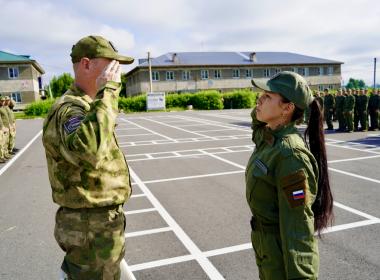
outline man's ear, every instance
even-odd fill
[[[82,57],[84,58],[81,58],[80,63],[82,68],[86,70],[89,70],[90,66],[90,59],[86,57]]]

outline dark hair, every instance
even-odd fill
[[[323,115],[322,110],[318,101],[315,98],[312,103],[309,105],[310,115],[308,122],[308,126],[304,133],[305,140],[308,140],[308,147],[315,158],[317,162],[319,171],[317,196],[312,206],[315,222],[315,229],[320,237],[321,231],[331,225],[333,220],[333,198],[330,186],[329,179],[327,160],[325,142],[323,123]]]
[[[312,206],[312,210],[314,214],[314,222],[315,230],[320,237],[322,230],[332,224],[333,218],[333,198],[330,186],[327,161],[323,122],[323,113],[320,104],[315,98],[309,106],[310,114],[307,127],[304,134],[305,142],[317,162],[319,172],[318,183],[318,189],[315,201]],[[305,111],[295,106],[291,121],[293,122],[298,120],[303,117]],[[289,103],[290,101],[283,97],[282,98],[284,103]]]

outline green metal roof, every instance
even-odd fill
[[[29,63],[33,64],[34,67],[43,74],[46,72],[44,70],[35,60],[31,59],[29,55],[17,55],[2,51],[0,51],[0,63],[19,63],[17,62],[24,63]]]

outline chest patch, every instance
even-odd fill
[[[268,174],[268,168],[266,166],[261,160],[257,159],[254,162],[257,167],[266,175]]]
[[[70,134],[76,130],[80,125],[84,118],[83,116],[74,116],[64,123],[64,129],[67,134]]]

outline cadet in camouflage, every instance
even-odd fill
[[[52,190],[53,201],[60,206],[56,215],[55,237],[59,245],[66,253],[62,266],[69,279],[120,279],[120,263],[125,253],[125,218],[122,206],[131,195],[131,186],[128,166],[124,156],[118,145],[114,130],[118,113],[118,98],[121,87],[119,63],[132,63],[134,59],[119,55],[113,45],[101,36],[88,36],[80,40],[73,46],[71,54],[75,75],[74,85],[53,105],[44,122],[43,129],[43,143],[45,148],[50,182]]]
[[[271,280],[294,279],[318,279],[319,257],[317,240],[314,233],[318,233],[329,224],[332,213],[332,197],[328,181],[327,164],[323,132],[323,115],[318,101],[314,98],[305,80],[298,74],[291,72],[280,72],[264,84],[254,80],[252,84],[264,91],[252,113],[252,139],[256,147],[248,162],[246,170],[246,198],[252,213],[251,226],[252,230],[251,237],[260,279]],[[294,124],[298,118],[302,118],[304,111],[308,106],[310,110],[310,118],[307,131],[311,145],[309,150]],[[326,195],[322,199],[321,192]]]
[[[2,152],[1,153],[4,160],[10,159],[12,157],[11,156],[8,149],[9,145],[10,135],[11,126],[8,114],[6,108],[5,103],[6,105],[6,98],[7,97],[3,96],[0,99],[0,116],[2,123],[3,128],[2,130],[3,132],[2,143],[0,144]]]
[[[5,98],[5,109],[8,115],[8,117],[10,125],[9,138],[8,148],[8,152],[11,156],[12,155],[14,154],[14,150],[16,133],[16,126],[15,119],[13,111],[10,107],[11,107],[12,100],[7,96]]]

